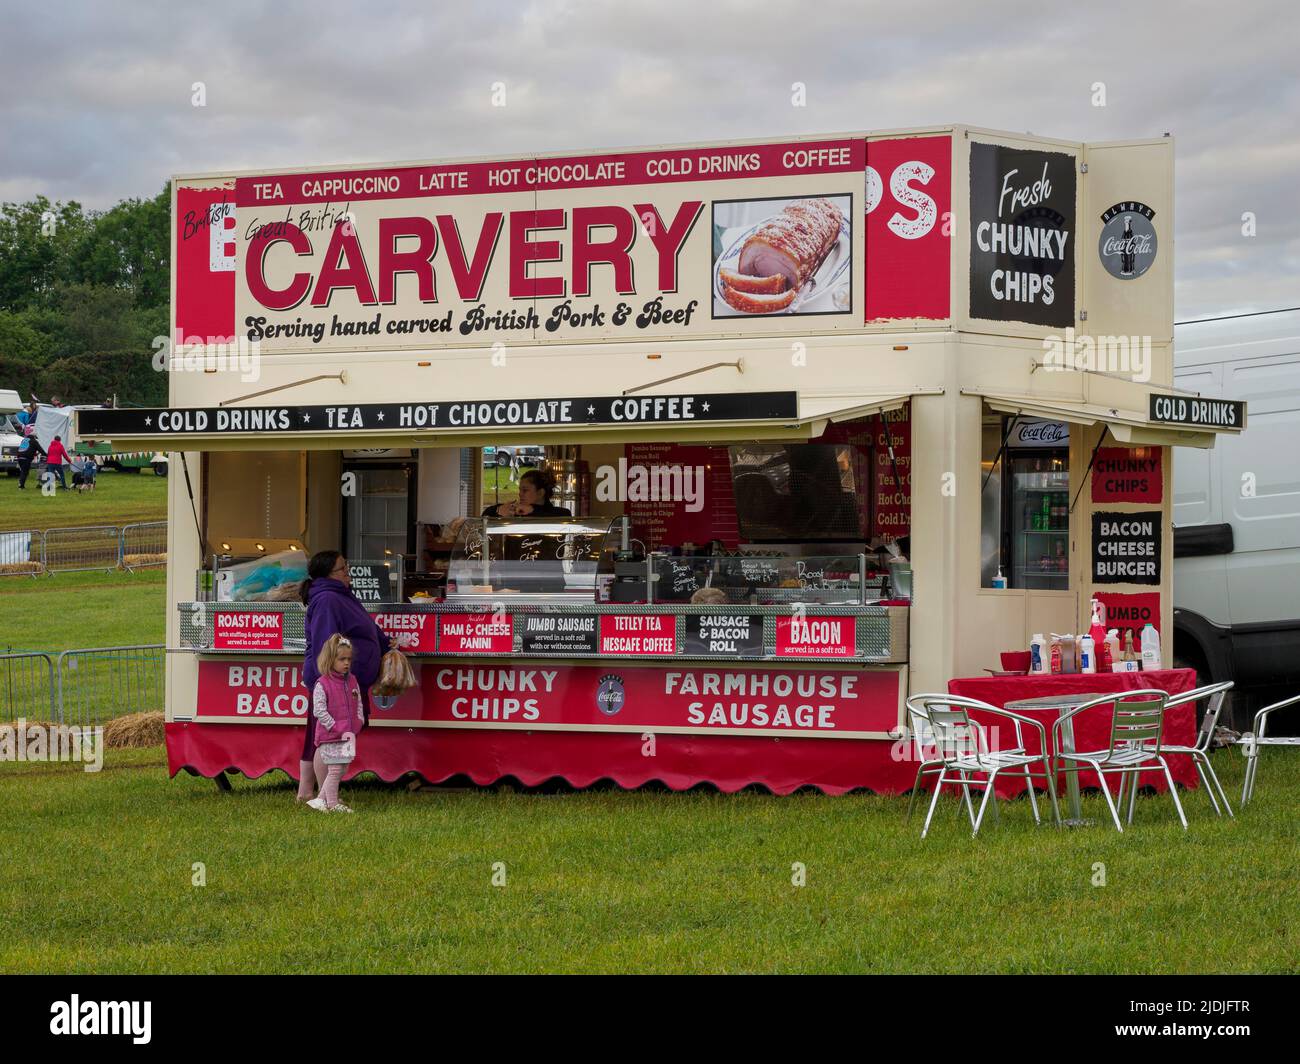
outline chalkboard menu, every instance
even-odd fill
[[[521,654],[593,654],[597,652],[598,632],[596,614],[583,615],[567,614],[519,614],[516,618],[522,638]]]
[[[764,658],[763,639],[763,616],[740,613],[718,612],[684,616],[684,654],[718,657]]]
[[[348,566],[352,592],[362,602],[391,602],[400,601],[400,583],[396,569],[392,566],[379,561],[352,561]]]
[[[701,559],[664,557],[657,560],[654,571],[657,578],[654,591],[654,598],[658,601],[689,601],[696,590],[706,585],[709,569],[708,563]]]
[[[1162,512],[1158,510],[1132,512],[1095,512],[1092,516],[1092,556],[1093,582],[1099,584],[1129,583],[1154,585],[1160,583],[1162,533]]]

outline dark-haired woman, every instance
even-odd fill
[[[555,484],[549,475],[539,470],[530,470],[521,477],[519,483],[519,498],[517,502],[513,500],[485,508],[481,516],[509,518],[522,517],[572,517],[569,509],[552,504],[551,499]]]
[[[360,687],[366,723],[370,718],[369,688],[377,678],[384,647],[395,644],[382,631],[351,590],[347,561],[339,551],[329,550],[316,553],[309,561],[307,579],[302,582],[300,596],[306,608],[306,648],[303,671],[303,684],[312,691],[319,677],[317,659],[326,642],[335,634],[344,635],[352,644],[352,672]],[[299,801],[312,799],[326,778],[326,769],[316,753],[314,719],[309,715],[306,722],[304,746],[300,762]]]

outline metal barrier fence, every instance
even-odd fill
[[[60,723],[94,727],[111,718],[130,713],[164,709],[165,694],[165,647],[161,644],[118,647],[88,648],[63,651],[58,654],[55,668],[58,683],[57,703]]]
[[[67,572],[117,569],[121,555],[121,535],[119,527],[106,525],[50,529],[45,531],[43,557],[45,572]]]
[[[20,718],[35,721],[53,723],[58,720],[56,667],[50,654],[41,652],[19,652],[0,655],[0,723],[11,723]]]
[[[165,567],[167,546],[167,522],[162,521],[122,525],[120,537],[120,554],[122,567],[133,572],[144,568]]]
[[[0,532],[0,575],[35,575],[61,572],[126,570],[132,572],[147,568],[164,567],[166,563],[166,520],[123,525],[80,526],[42,530],[17,530]]]
[[[0,532],[0,575],[38,575],[43,569],[43,552],[44,534],[39,530],[29,529]]]
[[[35,722],[93,727],[124,714],[164,709],[165,682],[165,647],[161,644],[76,649],[59,652],[13,652],[0,655],[0,724],[23,718]]]

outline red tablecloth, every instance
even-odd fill
[[[1106,693],[1149,688],[1162,690],[1174,695],[1194,689],[1196,676],[1194,669],[1167,669],[1132,673],[1056,674],[1028,676],[955,678],[948,683],[948,694],[977,699],[999,707],[1023,699],[1075,694],[1101,695]],[[1102,704],[1073,718],[1076,751],[1105,749],[1109,743],[1112,712],[1110,707]],[[1163,738],[1170,745],[1193,745],[1197,728],[1197,705],[1189,704],[1168,711]],[[1175,782],[1186,787],[1196,787],[1199,781],[1191,757],[1173,754],[1166,759]],[[1014,722],[988,716],[983,723],[999,729],[998,741],[990,745],[1004,747],[1014,745]],[[1057,709],[1015,710],[1042,723],[1051,743],[1051,729],[1060,713]],[[1026,788],[1022,777],[999,777],[995,792],[1003,798],[1017,794]],[[1140,774],[1140,784],[1163,791],[1168,788],[1162,772],[1157,770]],[[1024,726],[1025,748],[1032,753],[1039,750],[1037,730]],[[1080,787],[1099,787],[1096,774],[1086,770],[1079,773]],[[1106,781],[1114,795],[1120,777],[1112,774]],[[1062,781],[1058,779],[1058,795],[1063,794]]]

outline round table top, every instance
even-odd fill
[[[1079,705],[1091,700],[1105,697],[1106,693],[1089,693],[1087,694],[1065,694],[1017,700],[1005,703],[1004,708],[1013,711],[1024,709],[1036,709],[1067,708]],[[1125,692],[1114,692],[1115,697],[1121,697]]]

